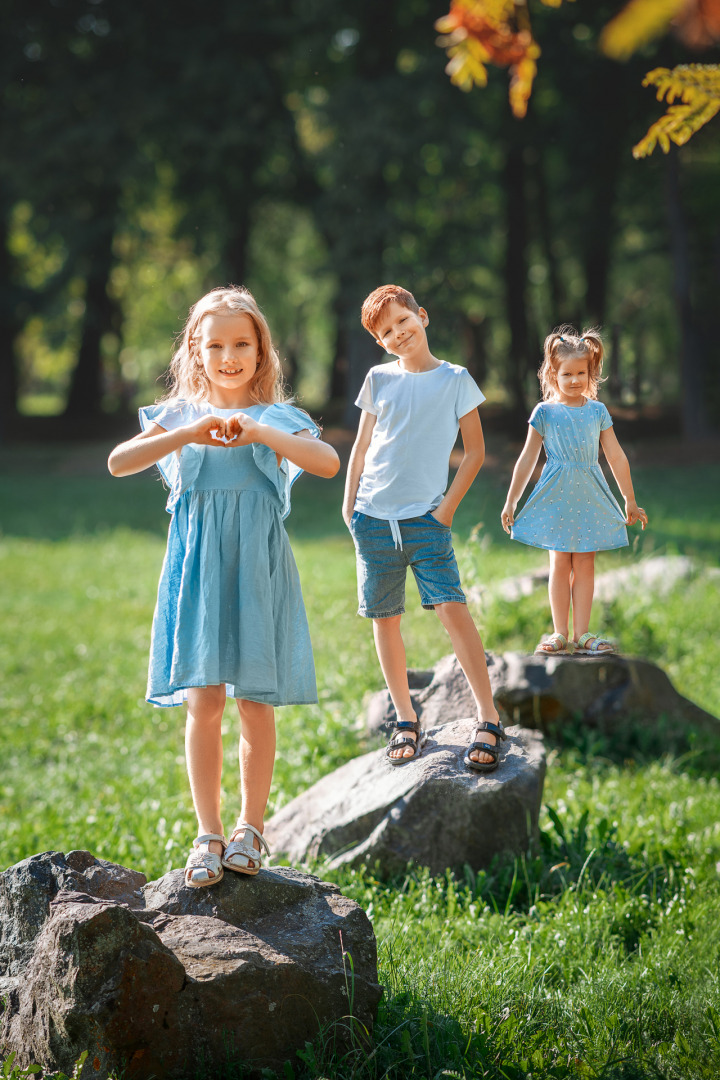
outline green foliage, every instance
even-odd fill
[[[720,111],[720,65],[712,64],[677,65],[672,71],[666,68],[657,68],[648,73],[643,82],[644,86],[657,86],[657,100],[667,100],[670,106],[665,116],[651,125],[647,133],[633,149],[633,155],[637,158],[649,156],[658,143],[665,153],[669,152],[671,142],[681,147],[702,127]],[[672,105],[673,100],[680,98],[682,104]]]
[[[640,1080],[714,1080],[720,1065],[720,985],[716,960],[720,946],[720,784],[691,755],[681,761],[644,755],[613,763],[582,731],[550,745],[539,846],[514,863],[497,861],[487,871],[433,879],[415,867],[395,882],[379,882],[370,868],[331,875],[371,916],[379,944],[380,979],[385,989],[371,1049],[356,1026],[356,1048],[340,1059],[329,1030],[280,1073],[298,1080],[427,1077]],[[183,863],[194,829],[184,765],[181,710],[153,710],[142,701],[150,623],[167,522],[160,485],[148,474],[117,481],[102,474],[102,455],[40,449],[0,455],[0,498],[6,507],[0,549],[4,607],[0,639],[3,772],[0,781],[4,825],[0,853],[3,866],[41,850],[82,847],[155,876]],[[340,483],[305,478],[297,485],[289,525],[305,591],[319,677],[320,705],[282,710],[278,716],[278,754],[271,798],[274,809],[365,747],[361,718],[365,696],[382,685],[369,626],[355,615],[353,547],[339,516]],[[671,671],[679,690],[714,712],[720,711],[708,644],[718,636],[717,604],[698,579],[662,601],[630,592],[602,614],[629,652],[641,652]],[[698,512],[699,493],[716,490],[718,469],[637,471],[635,480],[652,521],[655,549],[691,552],[706,566],[717,563],[717,524],[712,505]],[[458,552],[467,584],[486,584],[539,565],[542,555],[509,542],[497,524],[505,486],[491,472],[474,487],[458,514]],[[547,599],[542,591],[514,605],[487,599],[480,612],[489,649],[527,648],[548,622]],[[406,622],[410,664],[425,667],[449,650],[440,622],[414,605],[411,582]],[[225,718],[226,765],[223,798],[228,817],[236,810],[236,712],[230,705]],[[633,559],[628,551],[605,557],[601,569]],[[346,957],[348,986],[352,989],[351,957]],[[11,1060],[6,1075],[23,1076]]]

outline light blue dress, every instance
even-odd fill
[[[261,444],[232,448],[188,444],[157,463],[171,490],[166,508],[172,514],[153,623],[146,700],[160,706],[181,705],[190,687],[226,684],[227,695],[273,705],[317,702],[313,656],[298,574],[283,521],[290,509],[290,488],[302,470],[283,459],[279,467],[275,452]],[[228,417],[238,410],[215,409],[206,403],[177,403],[154,405],[139,410],[143,431],[155,423],[168,430],[193,422],[207,412]],[[321,433],[306,413],[290,404],[255,405],[243,410],[255,419],[289,433],[308,430],[317,438]]]
[[[611,492],[598,461],[600,432],[612,426],[612,419],[604,404],[588,398],[582,407],[570,407],[557,402],[542,402],[535,407],[528,422],[543,436],[547,459],[538,482],[516,519],[511,531],[512,538],[528,545],[554,551],[583,552],[613,549],[629,545],[622,510]]]

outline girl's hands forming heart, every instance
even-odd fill
[[[256,442],[260,426],[255,420],[248,415],[240,411],[232,415],[226,422],[226,435],[229,441],[225,444],[232,447],[246,445]]]
[[[187,427],[190,437],[189,442],[205,445],[223,445],[223,441],[227,435],[227,421],[219,416],[206,415]]]

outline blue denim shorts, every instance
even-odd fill
[[[350,530],[356,547],[359,609],[357,614],[374,620],[404,614],[406,573],[408,566],[413,570],[423,608],[433,609],[436,605],[449,602],[466,603],[453,550],[451,529],[440,522],[429,512],[422,516],[401,520],[399,526],[403,549],[396,548],[389,521],[372,517],[357,511],[351,517]]]

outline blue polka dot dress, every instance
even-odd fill
[[[181,705],[191,687],[225,684],[227,696],[274,705],[313,703],[317,701],[313,656],[299,579],[283,520],[290,510],[291,483],[303,471],[261,443],[233,448],[188,444],[157,463],[171,490],[166,508],[172,515],[153,624],[146,700],[160,706]],[[140,409],[143,430],[155,423],[169,431],[210,412],[228,417],[238,410],[217,409],[203,403],[172,402]],[[307,414],[288,403],[251,406],[243,410],[257,420],[292,434],[307,429],[317,438],[321,433]]]
[[[557,402],[542,402],[535,407],[528,422],[543,436],[547,459],[538,482],[516,519],[511,531],[512,538],[528,545],[553,551],[584,552],[613,549],[629,545],[624,516],[606,481],[598,461],[600,432],[612,426],[612,420],[604,404],[587,398],[583,407],[570,407]]]

